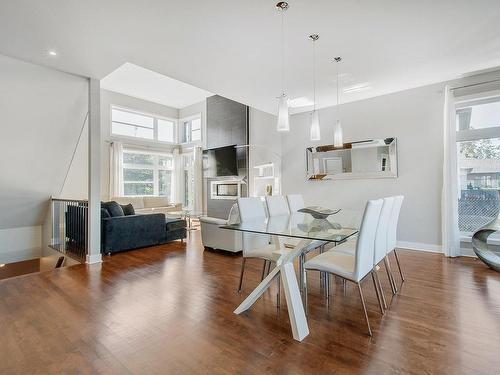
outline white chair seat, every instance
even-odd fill
[[[347,241],[343,243],[333,247],[328,251],[339,252],[347,254],[354,256],[356,252],[356,248],[357,244],[355,240],[353,241]]]
[[[275,244],[270,245],[250,250],[247,250],[245,257],[252,258],[260,258],[274,262],[278,260],[280,256],[280,254],[275,254],[273,253],[277,251]],[[281,246],[279,250],[280,252],[286,251],[288,252],[289,250],[282,246]]]
[[[355,263],[355,256],[346,253],[334,251],[327,251],[305,262],[304,267],[307,269],[322,271],[332,273],[350,280],[357,282],[357,281],[354,275]]]

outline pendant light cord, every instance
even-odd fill
[[[285,10],[281,10],[281,72],[282,90],[282,94],[285,95],[285,47],[284,26],[284,14]]]
[[[340,75],[339,70],[340,61],[338,61],[337,64],[337,120],[340,120],[340,105],[339,107],[340,99],[340,88],[339,90],[340,84]]]
[[[313,99],[314,105],[313,109],[315,112],[316,108],[316,81],[315,62],[315,40],[313,40]]]

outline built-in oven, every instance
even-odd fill
[[[241,181],[237,180],[232,181],[211,181],[211,199],[224,199],[235,200],[241,196]]]

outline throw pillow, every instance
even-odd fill
[[[134,215],[135,215],[135,211],[133,205],[130,203],[126,205],[121,205],[121,207],[125,216]]]
[[[111,217],[124,216],[124,213],[122,208],[117,202],[113,201],[109,202],[107,202],[102,205],[107,209]]]
[[[108,218],[110,218],[111,217],[107,209],[103,207],[101,207],[101,219]]]

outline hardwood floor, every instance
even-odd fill
[[[470,258],[448,259],[438,254],[407,251],[399,251],[407,280],[401,287],[400,294],[393,298],[385,274],[380,273],[390,307],[385,316],[380,315],[371,279],[366,279],[363,286],[374,337],[368,337],[357,289],[348,283],[345,295],[340,281],[332,288],[333,302],[328,310],[319,290],[319,277],[311,271],[309,281],[309,316],[310,334],[301,344],[292,339],[284,297],[281,311],[277,311],[274,288],[245,313],[237,317],[232,311],[259,282],[262,262],[248,261],[241,296],[236,293],[241,261],[241,257],[210,251],[203,252],[197,230],[184,245],[179,242],[107,257],[102,265],[82,265],[0,281],[0,374],[50,373],[117,374],[233,374],[284,373],[289,374],[332,373],[497,374],[500,363],[500,274],[490,270],[479,261]]]

